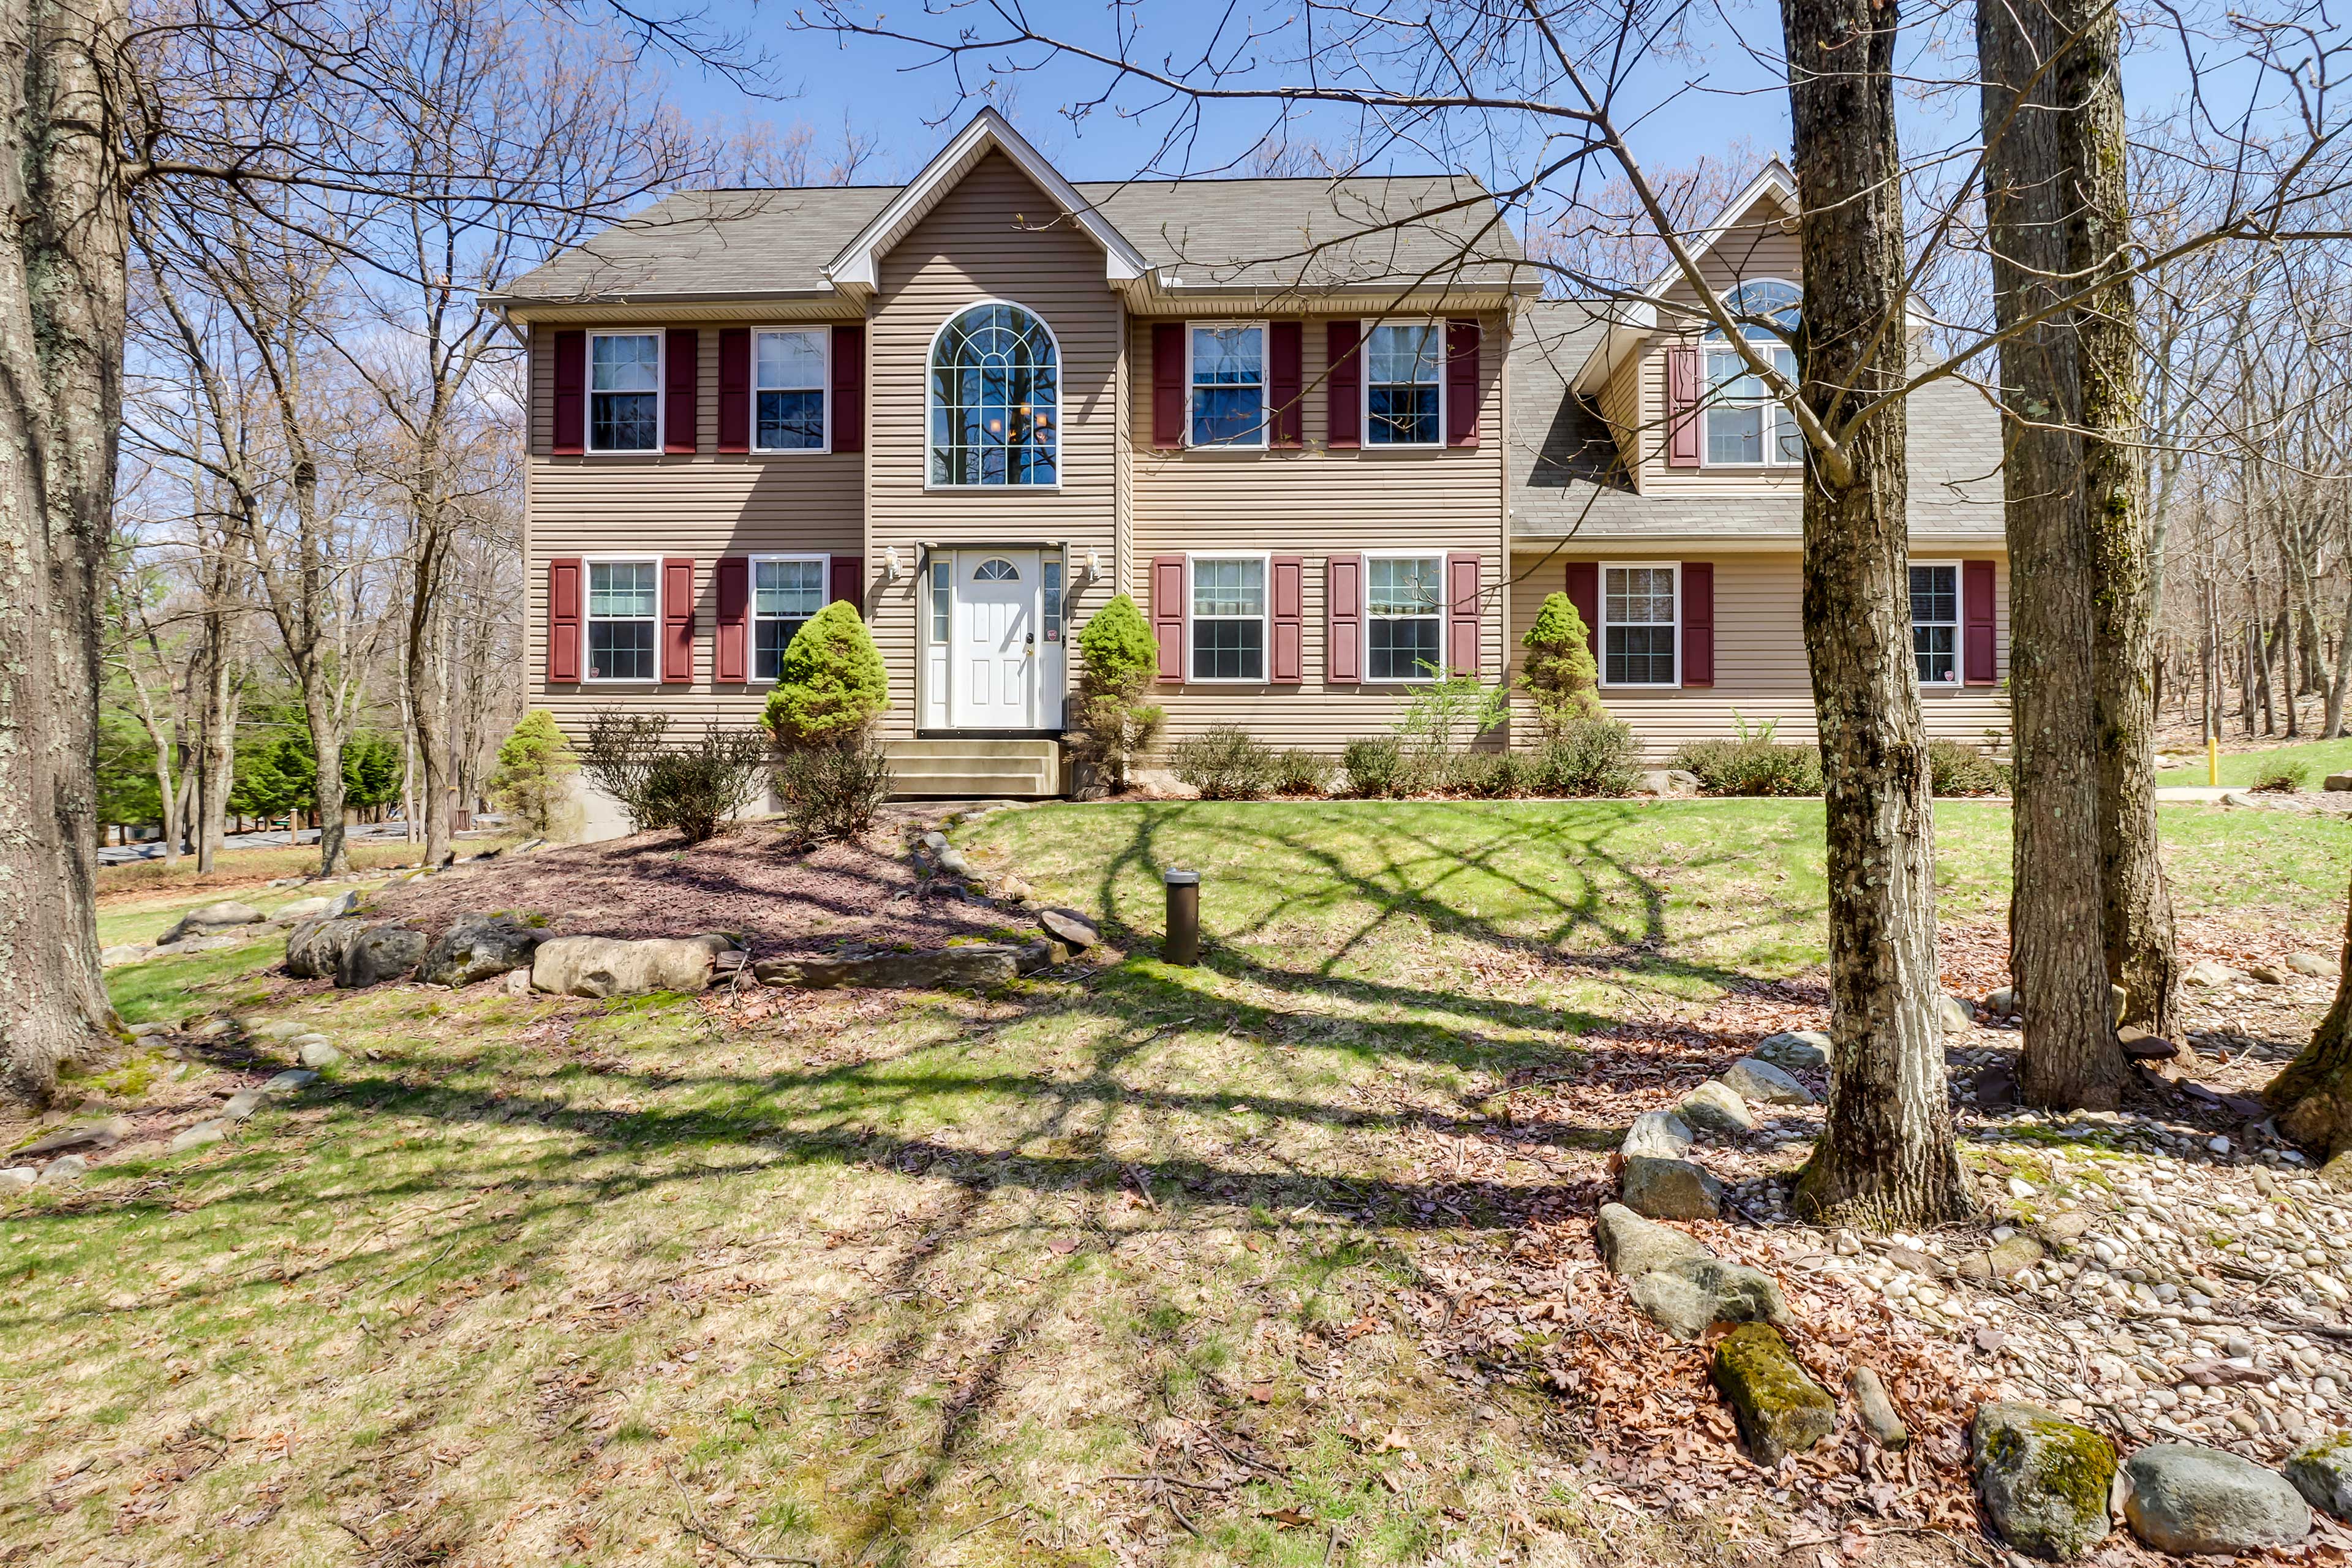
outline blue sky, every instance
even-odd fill
[[[881,138],[882,154],[861,179],[888,183],[912,174],[974,107],[958,108],[954,76],[903,45],[799,30],[794,7],[750,0],[697,0],[705,26],[738,35],[768,56],[775,99],[752,96],[722,76],[678,66],[673,84],[680,103],[698,120],[808,121],[825,142],[836,139],[844,120]],[[1638,155],[1654,166],[1685,165],[1743,141],[1760,153],[1786,149],[1787,106],[1779,74],[1779,6],[1719,0],[1688,14],[1693,47],[1648,63],[1633,79],[1633,100],[1647,110],[1631,137]],[[1118,178],[1134,174],[1158,147],[1167,111],[1139,121],[1101,108],[1076,125],[1062,110],[1099,91],[1107,75],[1097,67],[1065,62],[1017,79],[1008,108],[1014,123],[1073,179]],[[1906,151],[1916,156],[1969,142],[1977,103],[1973,89],[1914,89],[1905,100]],[[2188,79],[2178,37],[2159,30],[2139,36],[2127,62],[2126,87],[2137,116],[2176,103]],[[1968,70],[1969,9],[1965,6],[1914,28],[1911,77],[1954,81]],[[1245,154],[1272,117],[1265,105],[1212,108],[1189,160],[1195,170],[1211,170]],[[1028,11],[1039,29],[1109,47],[1109,8],[1097,1],[1036,0]],[[942,8],[941,0],[870,0],[868,8],[913,31],[936,32],[960,23],[995,25],[986,7]],[[1147,56],[1182,52],[1188,18],[1234,15],[1166,0],[1151,0],[1140,9]],[[1308,131],[1330,144],[1346,141],[1350,122],[1328,109]],[[1427,168],[1438,160],[1404,153],[1391,161],[1397,169]],[[1297,7],[1276,5],[1265,14],[1275,23],[1297,15]],[[2234,47],[2217,37],[2200,50],[2229,55]],[[1456,158],[1483,175],[1475,153]],[[1524,146],[1503,154],[1524,159]]]

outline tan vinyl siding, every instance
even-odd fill
[[[1794,553],[1724,553],[1709,557],[1692,551],[1686,559],[1713,561],[1716,683],[1710,688],[1642,689],[1601,688],[1601,698],[1612,714],[1633,725],[1646,758],[1662,763],[1686,741],[1735,734],[1740,720],[1752,727],[1772,721],[1780,742],[1810,742],[1818,738],[1801,623],[1801,555]],[[1990,729],[2007,736],[2009,721],[2004,685],[1923,688],[1922,714],[1929,736],[1979,745]],[[1565,590],[1569,556],[1524,552],[1516,559],[1523,578],[1512,592],[1510,647],[1516,671],[1526,657],[1521,641],[1549,593]],[[1972,552],[1965,559],[1994,559],[1996,676],[2006,680],[2009,573],[2005,558]],[[1617,552],[1579,552],[1575,559],[1623,563],[1651,563],[1668,558],[1635,544]],[[1514,718],[1514,742],[1530,745],[1536,732],[1530,710],[1520,701]],[[1943,562],[1964,558],[1924,545],[1916,552],[1920,562]]]
[[[1604,384],[1596,401],[1599,412],[1615,437],[1621,459],[1625,461],[1632,488],[1638,493],[1643,489],[1644,467],[1640,455],[1654,444],[1658,435],[1650,428],[1651,409],[1662,405],[1663,389],[1654,397],[1647,396],[1649,385],[1643,372],[1648,362],[1664,357],[1645,349],[1616,366]]]
[[[530,329],[526,613],[530,618],[528,679],[534,700],[575,734],[592,712],[604,709],[667,713],[683,722],[751,722],[764,702],[765,686],[712,686],[716,616],[715,562],[722,556],[769,553],[857,553],[862,547],[862,458],[855,454],[718,454],[718,328],[705,325],[699,331],[697,454],[669,456],[553,456],[552,328],[536,324]],[[696,564],[696,679],[692,685],[551,685],[545,679],[548,563],[552,558],[594,555],[694,558]]]
[[[946,542],[1068,543],[1078,561],[1090,547],[1103,553],[1108,576],[1116,533],[1116,427],[1121,306],[1105,279],[1104,253],[1066,222],[1055,224],[1053,204],[1002,154],[991,152],[885,257],[871,319],[870,423],[872,528],[869,542],[868,616],[890,675],[893,709],[885,721],[886,736],[910,736],[918,720],[919,589],[915,570],[919,544]],[[992,298],[1023,306],[1046,321],[1060,350],[1059,485],[927,489],[928,354],[936,333],[959,310]],[[1067,574],[1073,629],[1108,595],[1108,587],[1081,584],[1074,563]],[[886,548],[897,545],[903,567],[896,584],[884,584],[877,568]]]
[[[1167,710],[1163,745],[1217,724],[1242,724],[1272,744],[1335,752],[1352,738],[1387,732],[1410,686],[1326,683],[1326,561],[1330,554],[1386,551],[1476,552],[1482,559],[1481,672],[1490,685],[1499,675],[1502,626],[1504,408],[1500,383],[1508,348],[1501,316],[1481,317],[1481,422],[1477,447],[1409,451],[1328,451],[1326,321],[1310,318],[1303,331],[1303,450],[1162,451],[1151,447],[1151,321],[1137,319],[1129,329],[1135,544],[1127,584],[1139,606],[1150,613],[1150,564],[1154,554],[1228,551],[1303,556],[1303,681],[1297,686],[1160,683],[1154,696]]]

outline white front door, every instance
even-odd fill
[[[958,728],[982,730],[1024,730],[1037,727],[1036,693],[1041,655],[1037,635],[1040,564],[1036,551],[958,551],[950,650],[951,723]]]

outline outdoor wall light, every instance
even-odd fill
[[[897,582],[900,573],[900,557],[896,545],[886,547],[885,563],[885,582]]]
[[[1098,579],[1102,574],[1101,558],[1098,551],[1090,548],[1086,554],[1086,574],[1089,580]]]

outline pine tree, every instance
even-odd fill
[[[1090,618],[1076,638],[1084,664],[1070,740],[1073,752],[1079,762],[1099,772],[1104,788],[1114,792],[1127,788],[1130,768],[1149,748],[1165,718],[1163,709],[1140,701],[1157,675],[1157,647],[1148,623],[1129,595],[1118,594]]]
[[[1520,640],[1528,651],[1521,679],[1537,711],[1538,724],[1547,738],[1556,738],[1570,722],[1608,717],[1597,696],[1598,670],[1590,644],[1590,631],[1567,593],[1556,592],[1546,597],[1532,626]]]
[[[853,744],[862,739],[876,719],[889,707],[887,670],[867,627],[846,601],[835,601],[803,625],[784,651],[778,686],[769,694],[763,721],[782,744],[796,747]]]
[[[540,709],[526,713],[500,747],[497,767],[488,782],[490,793],[504,809],[520,818],[535,835],[549,834],[557,811],[569,791],[568,780],[578,769],[568,740],[551,713]]]

